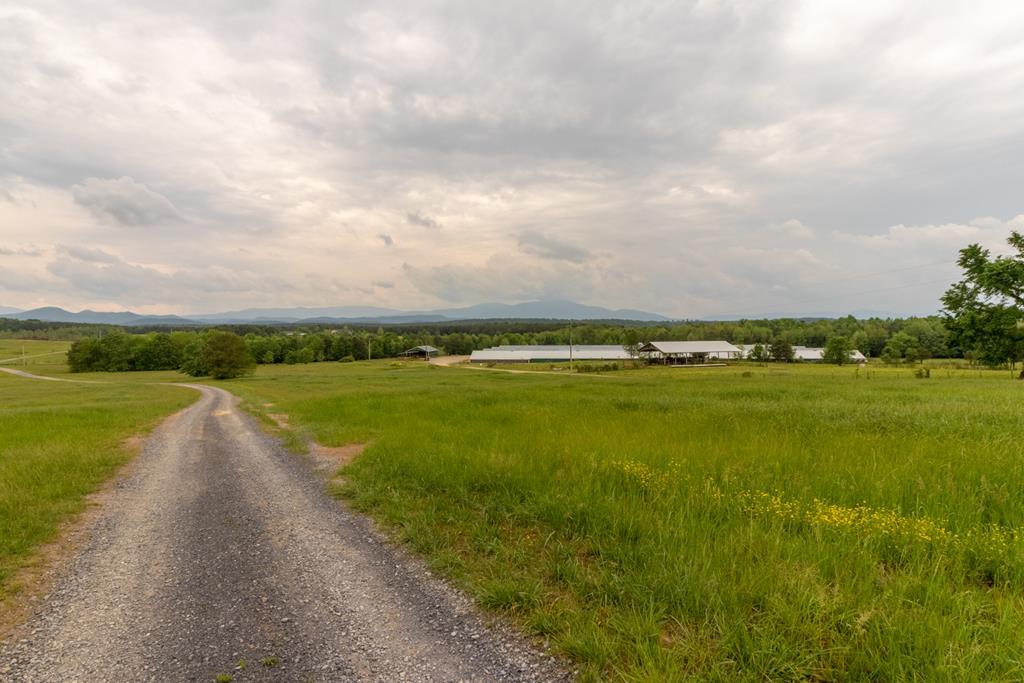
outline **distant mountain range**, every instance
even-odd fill
[[[561,300],[551,300],[509,304],[489,303],[466,307],[419,311],[404,311],[377,307],[353,306],[310,308],[255,308],[218,313],[181,316],[167,315],[163,316],[143,315],[126,311],[116,312],[102,312],[87,310],[72,312],[56,307],[46,307],[23,311],[0,307],[0,316],[22,320],[34,319],[52,322],[108,324],[123,326],[303,323],[371,323],[388,324],[441,322],[459,320],[513,319],[605,320],[668,321],[667,317],[646,311],[627,309],[610,309]]]
[[[810,320],[835,319],[851,315],[855,318],[861,320],[873,318],[887,319],[892,318],[902,318],[937,314],[937,312],[925,314],[898,314],[891,311],[885,311],[866,309],[860,309],[841,313],[824,311],[816,312],[773,312],[749,314],[718,314],[711,316],[705,316],[700,319],[707,321],[723,321],[787,319]]]

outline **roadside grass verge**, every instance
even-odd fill
[[[61,523],[83,509],[85,498],[134,454],[126,439],[149,430],[159,419],[193,402],[195,393],[182,388],[135,384],[81,385],[39,381],[0,374],[0,605],[22,588],[12,583],[18,569],[31,559],[32,552],[41,544],[54,540]]]
[[[486,373],[383,362],[260,368],[254,376],[228,383],[254,406],[268,403],[324,445],[373,444],[348,468],[337,492],[377,519],[488,608],[499,611],[579,664],[584,679],[659,680],[1012,680],[1024,677],[1020,636],[1024,620],[1024,463],[1018,443],[1024,427],[1020,386],[1003,373],[949,370],[922,381],[909,369],[865,369],[810,366],[751,366],[678,372],[656,369],[620,372],[600,383],[549,374]]]

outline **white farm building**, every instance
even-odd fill
[[[821,362],[824,358],[824,348],[814,347],[794,346],[794,359],[807,362]],[[850,351],[850,361],[857,363],[864,363],[867,359],[861,352],[857,350]]]
[[[591,361],[623,361],[640,359],[667,365],[700,364],[710,360],[738,359],[742,357],[740,349],[725,341],[702,341],[668,342],[658,341],[640,345],[636,357],[620,345],[505,345],[471,352],[470,363],[509,363]]]
[[[539,362],[598,361],[619,361],[632,359],[629,353],[622,345],[549,345],[504,345],[482,350],[474,350],[469,359],[471,363],[522,363]]]
[[[818,347],[793,346],[794,360],[805,362],[822,362],[824,357],[824,348]],[[863,363],[867,362],[867,358],[858,350],[853,350],[850,354],[850,361],[856,363]],[[750,358],[752,352],[756,344],[739,345],[743,358]],[[770,345],[766,343],[762,345],[767,352]]]
[[[651,362],[669,365],[703,364],[709,360],[720,360],[739,359],[743,355],[741,349],[725,341],[655,341],[646,343],[640,346],[639,350],[640,356]]]

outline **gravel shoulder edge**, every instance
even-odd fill
[[[552,680],[574,680],[578,671],[577,665],[569,659],[550,650],[543,639],[526,634],[501,614],[485,610],[465,591],[450,580],[431,569],[426,559],[413,551],[400,541],[374,518],[353,508],[346,500],[330,493],[329,488],[331,482],[344,478],[337,473],[345,463],[328,454],[334,449],[322,446],[314,440],[305,441],[306,452],[297,452],[287,449],[282,440],[282,432],[295,428],[269,425],[249,406],[248,410],[242,408],[243,400],[236,396],[241,413],[254,422],[266,439],[272,439],[291,457],[299,461],[302,467],[308,468],[322,483],[325,495],[329,497],[349,515],[360,523],[361,531],[372,537],[373,541],[405,566],[411,576],[431,589],[442,592],[468,612],[496,638],[525,653],[532,653],[541,658],[558,673]],[[360,452],[366,444],[350,444]]]
[[[188,405],[154,423],[147,429],[128,436],[120,446],[129,452],[127,460],[93,491],[82,498],[82,508],[63,520],[52,539],[34,548],[21,562],[8,581],[17,590],[0,601],[0,643],[17,638],[26,625],[42,609],[51,590],[73,567],[73,560],[91,538],[96,524],[104,515],[106,503],[137,471],[139,457],[149,434],[160,426],[177,419],[192,406]],[[21,375],[32,379],[51,379],[26,373]],[[196,401],[203,395],[197,393]]]

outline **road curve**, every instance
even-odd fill
[[[90,538],[71,560],[38,611],[0,647],[0,681],[211,681],[223,673],[238,681],[546,681],[566,678],[554,663],[502,628],[487,629],[466,598],[430,575],[421,564],[383,541],[368,522],[325,494],[323,480],[308,460],[286,452],[237,408],[234,396],[218,388],[187,384],[202,394],[199,401],[163,423],[149,438],[128,479],[116,491],[91,528]]]

